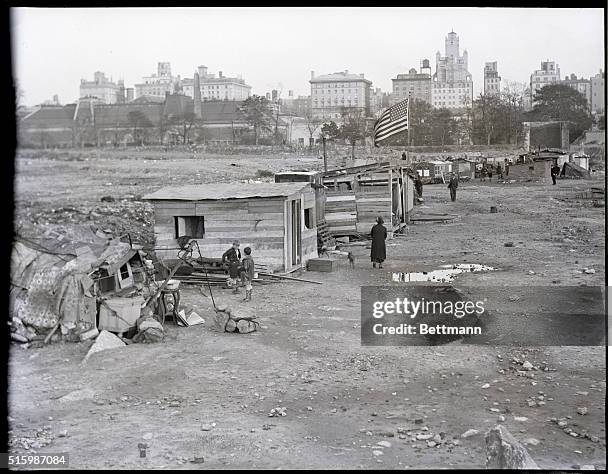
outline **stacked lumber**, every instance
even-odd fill
[[[355,195],[351,191],[343,193],[338,193],[328,192],[326,197],[325,208],[325,220],[329,227],[329,231],[331,235],[340,235],[345,231],[356,231],[357,213]]]
[[[318,221],[317,226],[318,248],[334,249],[337,245],[335,239],[331,236],[329,225],[324,221]]]

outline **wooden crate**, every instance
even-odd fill
[[[334,259],[328,258],[313,258],[308,260],[307,269],[308,271],[327,272],[332,272],[338,270],[338,261]]]

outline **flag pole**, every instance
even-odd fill
[[[406,155],[407,157],[407,164],[410,164],[410,149],[409,151],[410,143],[410,107],[411,95],[409,91],[408,95],[407,108],[407,143],[408,147]]]

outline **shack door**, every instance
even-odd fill
[[[291,218],[291,222],[289,227],[291,230],[290,240],[291,244],[291,265],[296,266],[301,264],[301,233],[302,225],[301,200],[291,200],[291,210],[290,214]]]

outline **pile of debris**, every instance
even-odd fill
[[[155,280],[155,267],[139,246],[124,242],[103,232],[90,230],[77,236],[78,241],[68,237],[68,231],[50,229],[38,238],[17,237],[13,245],[11,261],[10,323],[12,340],[26,345],[46,343],[62,339],[73,342],[88,340],[97,337],[100,331],[109,331],[121,335],[132,335],[141,330],[137,322],[152,318],[152,308],[145,305],[146,299],[157,293],[158,284]]]
[[[215,318],[215,322],[218,330],[226,332],[237,332],[242,334],[254,332],[260,324],[256,320],[257,316],[255,316],[250,308],[241,308],[241,307],[233,309],[224,304],[218,304],[215,310],[216,314]]]

